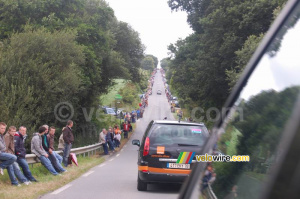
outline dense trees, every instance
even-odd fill
[[[145,55],[145,57],[142,61],[142,68],[145,70],[153,71],[154,69],[155,68],[156,68],[158,64],[158,60],[155,56],[151,55]]]
[[[143,46],[139,37],[139,34],[135,31],[134,31],[130,25],[124,22],[119,22],[114,30],[115,37],[117,42],[115,48],[115,50],[121,54],[124,61],[124,65],[126,72],[131,75],[129,75],[130,79],[134,81],[134,82],[138,82],[141,81],[141,77],[139,74],[139,70],[137,69],[141,68],[141,61],[144,57],[144,51],[145,47]]]
[[[34,130],[39,125],[46,123],[58,125],[62,125],[54,116],[53,110],[58,102],[68,102],[72,104],[74,109],[74,119],[77,125],[86,124],[82,108],[89,107],[98,107],[99,96],[107,91],[112,82],[112,78],[125,78],[140,84],[142,74],[140,72],[141,62],[144,57],[144,47],[141,42],[138,33],[127,24],[116,19],[113,11],[104,0],[77,0],[33,1],[29,0],[17,1],[0,0],[0,79],[1,99],[0,106],[3,111],[1,120],[17,126],[26,125]]]
[[[205,0],[201,1],[195,0],[168,0],[169,5],[172,10],[182,10],[187,12],[188,16],[188,22],[195,32],[192,35],[169,46],[171,54],[171,62],[169,65],[171,72],[169,79],[172,87],[177,90],[180,97],[185,100],[190,100],[194,103],[204,108],[215,107],[220,108],[223,104],[228,95],[230,90],[238,78],[245,65],[257,46],[263,35],[268,29],[274,18],[273,13],[277,14],[279,9],[285,1],[270,0],[251,1],[225,0]],[[186,85],[194,85],[190,87],[186,87]]]
[[[277,162],[280,151],[276,151],[276,148],[280,150],[278,147],[286,121],[288,120],[292,112],[294,103],[297,99],[300,89],[300,87],[293,86],[279,92],[274,90],[264,91],[252,97],[247,101],[242,101],[239,106],[243,111],[243,120],[239,120],[239,115],[235,116],[230,124],[226,129],[225,135],[233,135],[237,130],[239,133],[238,140],[234,149],[236,150],[236,154],[246,154],[250,156],[251,160],[249,163],[214,163],[218,177],[214,185],[214,189],[219,197],[223,198],[227,194],[224,190],[230,191],[231,187],[236,184],[241,180],[241,173],[253,172],[263,176],[269,172],[268,168]],[[247,196],[249,187],[239,187],[239,196],[242,198],[251,198]],[[226,146],[224,152],[234,146]],[[223,135],[221,139],[225,139]]]
[[[82,47],[75,43],[75,33],[70,31],[55,31],[51,33],[43,28],[33,31],[28,27],[23,33],[13,34],[4,44],[5,48],[1,52],[2,55],[0,71],[1,97],[0,105],[1,113],[1,120],[14,124],[21,124],[30,127],[35,124],[40,125],[41,122],[54,121],[53,105],[66,100],[75,105],[78,103],[82,83],[80,78],[81,74],[80,65],[84,63],[84,55],[82,52]]]

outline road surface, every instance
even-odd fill
[[[136,139],[141,140],[143,134],[147,126],[151,120],[163,119],[165,117],[174,120],[174,118],[170,111],[170,107],[167,100],[164,90],[164,85],[159,70],[155,77],[152,93],[154,93],[148,98],[149,105],[146,109],[143,117],[137,121],[137,127],[130,139],[123,149],[107,158],[105,162],[91,169],[80,177],[57,190],[41,197],[45,199],[97,199],[101,198],[108,199],[120,198],[141,199],[158,199],[162,198],[166,199],[171,198],[177,198],[180,187],[179,185],[167,184],[148,185],[148,192],[141,192],[137,190],[137,146],[131,144],[131,140]],[[157,90],[162,90],[162,95],[156,95]]]

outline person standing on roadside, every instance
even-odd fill
[[[127,120],[124,125],[123,123],[124,138],[128,138],[129,126]]]
[[[119,148],[120,146],[121,137],[121,133],[117,132],[117,134],[115,134],[115,138],[114,138],[116,145],[115,146]]]
[[[24,144],[27,136],[26,131],[27,131],[26,127],[22,126],[20,128],[19,126],[19,131],[14,135],[15,149],[15,154],[17,157],[17,162],[22,169],[25,177],[32,182],[37,182],[37,180],[33,177],[28,164],[25,158],[26,154],[25,144],[24,146]]]
[[[108,150],[106,138],[107,132],[105,128],[104,127],[99,135],[99,143],[102,144],[103,149],[104,151],[104,155],[109,155]]]
[[[58,147],[59,150],[64,151],[64,146],[65,146],[63,138],[63,133],[62,133],[61,134],[59,138],[59,142]],[[63,127],[62,130],[62,132],[64,131],[63,130],[67,127]]]
[[[110,150],[114,152],[114,143],[113,145],[114,134],[112,130],[112,127],[109,127],[109,130],[107,134],[106,135],[106,139],[109,146]]]
[[[31,152],[35,154],[39,159],[41,161],[42,165],[44,165],[46,169],[47,169],[54,175],[59,175],[54,168],[51,162],[48,158],[49,157],[47,153],[44,149],[42,145],[42,135],[44,135],[46,131],[46,128],[43,126],[41,126],[38,131],[38,133],[35,133],[31,141]]]
[[[63,131],[63,138],[65,145],[63,159],[64,166],[67,167],[68,165],[68,161],[72,145],[72,144],[74,141],[74,136],[72,130],[73,125],[73,121],[72,120],[68,120],[66,128]]]

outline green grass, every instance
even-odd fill
[[[109,89],[109,92],[105,95],[103,95],[100,97],[101,105],[108,106],[112,105],[111,104],[115,99],[115,95],[119,93],[117,92],[124,87],[126,83],[126,80],[122,79],[116,79],[112,81],[116,82],[115,83],[115,85]]]
[[[27,199],[36,198],[47,193],[55,190],[61,187],[79,177],[86,172],[91,168],[104,162],[104,158],[98,156],[100,155],[94,155],[96,156],[84,157],[78,156],[78,162],[79,166],[73,166],[67,168],[68,172],[63,174],[60,176],[54,176],[39,163],[32,166],[30,164],[30,169],[33,175],[39,182],[28,185],[23,185],[20,187],[13,186],[11,185],[6,169],[4,176],[0,176],[0,199],[7,199],[22,198]]]

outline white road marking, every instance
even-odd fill
[[[122,152],[124,149],[121,149]]]
[[[114,158],[113,158],[109,160],[110,162],[114,160]]]
[[[124,147],[128,146],[126,145],[128,144],[124,145]]]
[[[121,154],[117,154],[116,157],[117,157]]]
[[[82,176],[86,177],[94,172],[95,171],[91,171],[87,173]]]
[[[98,166],[100,168],[106,165],[104,164],[102,164]]]
[[[50,194],[56,195],[57,194],[58,194],[63,191],[67,189],[73,185],[69,184],[67,185],[66,185],[55,191]]]

